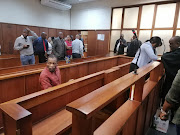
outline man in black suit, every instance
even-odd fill
[[[171,87],[173,81],[177,73],[180,68],[180,36],[176,36],[174,37],[173,37],[169,40],[170,52],[168,52],[164,54],[163,55],[161,59],[162,62],[164,66],[165,70],[166,77],[165,80],[162,91],[162,96],[163,100],[165,96],[168,92]]]
[[[119,55],[120,54],[124,54],[124,49],[127,45],[127,43],[125,39],[124,40],[124,35],[122,34],[121,33],[120,37],[116,42],[114,49],[114,53],[117,53]]]

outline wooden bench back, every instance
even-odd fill
[[[96,73],[95,73],[66,83],[56,86],[52,88],[31,94],[14,100],[9,101],[1,105],[1,108],[3,111],[4,118],[5,117],[11,113],[10,109],[8,108],[7,104],[15,104],[20,106],[20,108],[23,107],[23,111],[17,111],[16,116],[22,114],[24,110],[26,113],[27,111],[32,113],[32,116],[27,115],[32,118],[32,122],[35,123],[51,115],[59,110],[64,108],[67,104],[91,92],[103,86],[104,85],[104,81],[106,78],[105,71],[101,71]],[[126,66],[130,67],[130,63],[122,65],[122,67]],[[128,73],[128,70],[124,71],[122,71]],[[113,80],[117,79],[115,76]],[[119,69],[116,67],[117,70],[121,69],[119,67]],[[16,119],[14,121],[18,122]]]
[[[112,135],[118,134],[124,127],[123,126],[127,123],[127,125],[133,128],[136,124],[136,117],[138,108],[140,106],[140,102],[142,102],[145,96],[145,94],[143,97],[143,91],[148,91],[153,93],[150,97],[154,96],[154,88],[158,85],[159,87],[160,80],[162,76],[162,65],[158,62],[153,62],[142,68],[138,69],[138,75],[131,73],[128,74],[92,92],[67,105],[66,108],[68,111],[72,112],[73,121],[72,122],[72,135],[81,135],[85,134],[88,135],[92,135],[95,129],[93,125],[93,118],[99,111],[105,107],[110,103],[115,100],[124,93],[133,85],[135,85],[133,98],[132,99],[136,102],[131,102],[128,100],[124,103],[122,107],[119,107],[120,111],[115,112],[115,118],[112,114],[112,119],[109,118],[111,122],[106,122],[109,124],[104,123],[103,129],[109,130],[108,134],[109,133]],[[113,122],[117,116],[117,114],[119,115],[123,114],[121,118],[124,119],[121,121],[117,118],[117,121]],[[151,114],[151,112],[153,99],[151,99],[151,104],[148,104],[150,109],[146,112]],[[150,77],[148,81],[145,83],[145,78],[147,74],[149,74],[150,72]],[[104,132],[101,133],[102,129],[100,127],[100,131],[96,131],[99,133],[97,134],[102,134],[104,135]],[[109,128],[111,123],[113,125],[117,125],[113,128]],[[129,132],[130,133],[131,131],[128,131],[128,128],[123,129],[128,133]],[[127,113],[126,108],[128,108],[130,112],[131,113]],[[148,95],[150,94],[148,92],[144,92],[147,96]],[[152,117],[145,115],[149,118],[151,118]],[[149,122],[149,120],[147,123],[148,127]],[[131,122],[129,123],[128,124],[128,120]],[[148,89],[144,90],[144,88]],[[159,88],[156,89],[159,90]]]

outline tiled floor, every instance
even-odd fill
[[[151,128],[149,129],[146,135],[176,135],[176,129],[174,124],[170,124],[169,127],[167,134],[163,133]]]

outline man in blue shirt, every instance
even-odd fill
[[[40,37],[36,40],[35,40],[33,44],[34,48],[35,54],[38,55],[39,61],[39,63],[45,63],[47,59],[48,44],[47,40],[46,39],[47,34],[44,32],[42,32],[41,37]]]

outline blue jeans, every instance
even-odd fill
[[[176,127],[177,135],[180,135],[180,125],[176,125]]]
[[[35,59],[34,55],[21,55],[20,58],[22,65],[26,65],[35,64]]]

